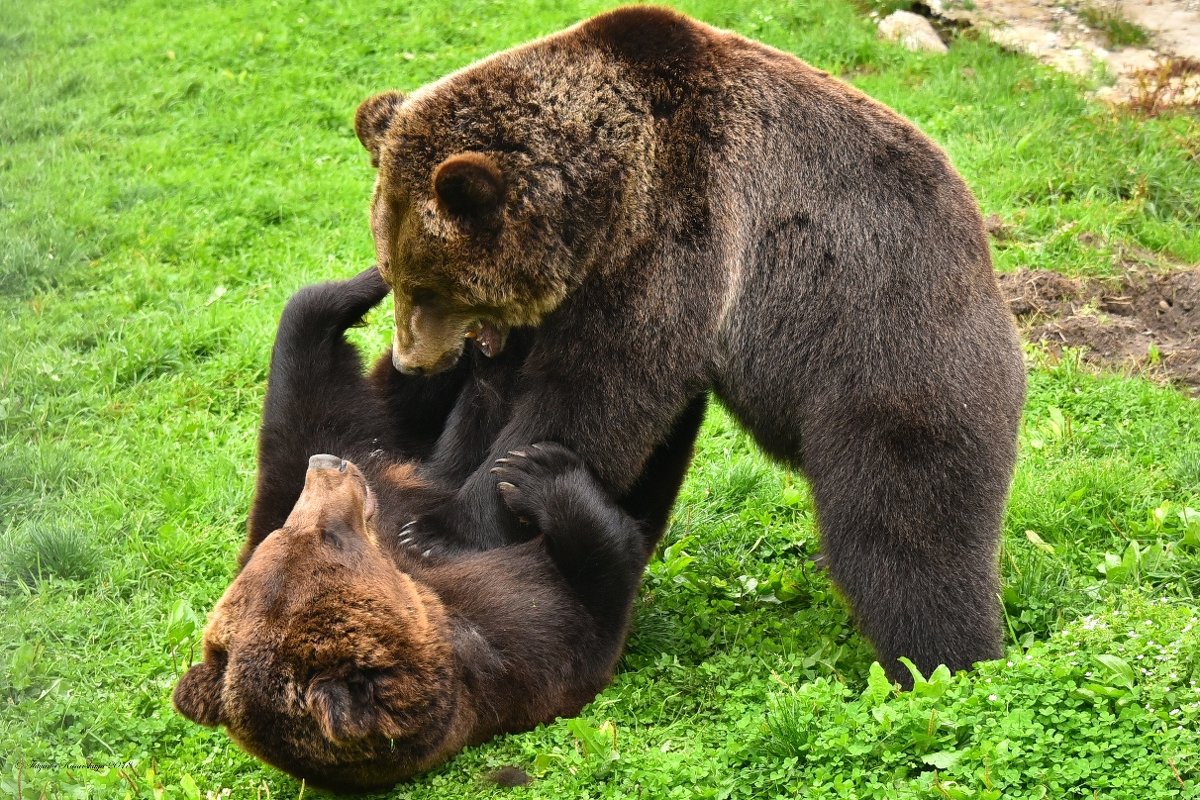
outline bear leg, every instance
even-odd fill
[[[805,445],[806,469],[814,493],[823,551],[832,579],[848,600],[861,630],[872,644],[889,677],[909,689],[914,679],[898,658],[907,656],[925,676],[942,663],[955,671],[1002,655],[1001,609],[999,603],[998,551],[1001,521],[1013,464],[1013,449],[963,431],[908,429],[894,421],[888,425],[829,426],[811,435]]]
[[[624,630],[643,567],[641,526],[606,493],[576,453],[556,443],[545,442],[522,448],[497,461],[491,472],[497,481],[497,491],[514,514],[534,525],[544,538],[546,549],[572,590],[604,630],[614,633]]]
[[[666,530],[672,510],[692,459],[695,441],[707,410],[708,396],[706,392],[694,398],[677,418],[665,439],[660,443],[644,466],[637,480],[619,501],[619,506],[640,523],[643,533],[644,556],[649,559]]]

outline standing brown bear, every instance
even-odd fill
[[[892,679],[912,682],[897,659],[906,655],[924,672],[943,662],[954,670],[1001,655],[996,554],[1025,390],[1022,359],[1013,323],[996,283],[977,204],[942,152],[910,123],[856,90],[785,53],[664,9],[634,6],[609,12],[554,35],[487,58],[407,96],[388,91],[363,102],[355,128],[379,170],[370,216],[381,272],[395,292],[394,365],[403,372],[435,373],[455,363],[470,338],[487,354],[499,353],[512,326],[537,326],[510,418],[482,464],[436,518],[419,520],[411,536],[455,531],[462,547],[489,547],[515,533],[487,474],[493,459],[528,441],[558,440],[579,453],[610,492],[622,494],[686,404],[711,389],[770,455],[803,472],[813,490],[828,568]]]

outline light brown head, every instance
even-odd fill
[[[456,362],[467,339],[475,339],[486,354],[498,352],[510,327],[536,325],[552,312],[601,260],[630,245],[637,228],[644,225],[653,118],[634,93],[625,90],[617,63],[571,31],[487,59],[407,96],[389,91],[364,100],[356,115],[356,131],[378,171],[370,216],[380,270],[394,292],[396,321],[393,361],[403,372],[435,372]]]
[[[387,786],[424,768],[446,748],[456,713],[451,657],[441,607],[434,597],[397,568],[376,543],[371,520],[375,502],[360,471],[351,463],[322,454],[311,458],[303,493],[283,527],[264,539],[214,609],[204,635],[204,661],[193,666],[178,683],[172,699],[181,714],[205,726],[223,725],[242,748],[275,766],[319,786],[353,790]]]

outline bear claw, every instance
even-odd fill
[[[539,529],[543,527],[546,508],[553,505],[548,499],[550,495],[562,489],[561,477],[583,465],[578,456],[564,446],[551,442],[542,442],[508,452],[508,456],[497,459],[489,472],[499,478],[496,487],[506,505],[523,523],[531,519],[537,521]]]

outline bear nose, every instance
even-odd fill
[[[425,368],[417,366],[416,367],[399,364],[399,362],[394,360],[393,364],[396,370],[402,374],[408,376],[420,376],[424,375],[426,371]]]
[[[340,472],[344,472],[346,468],[346,462],[339,457],[327,454],[318,454],[310,457],[308,467],[313,470],[328,469],[336,469]]]

